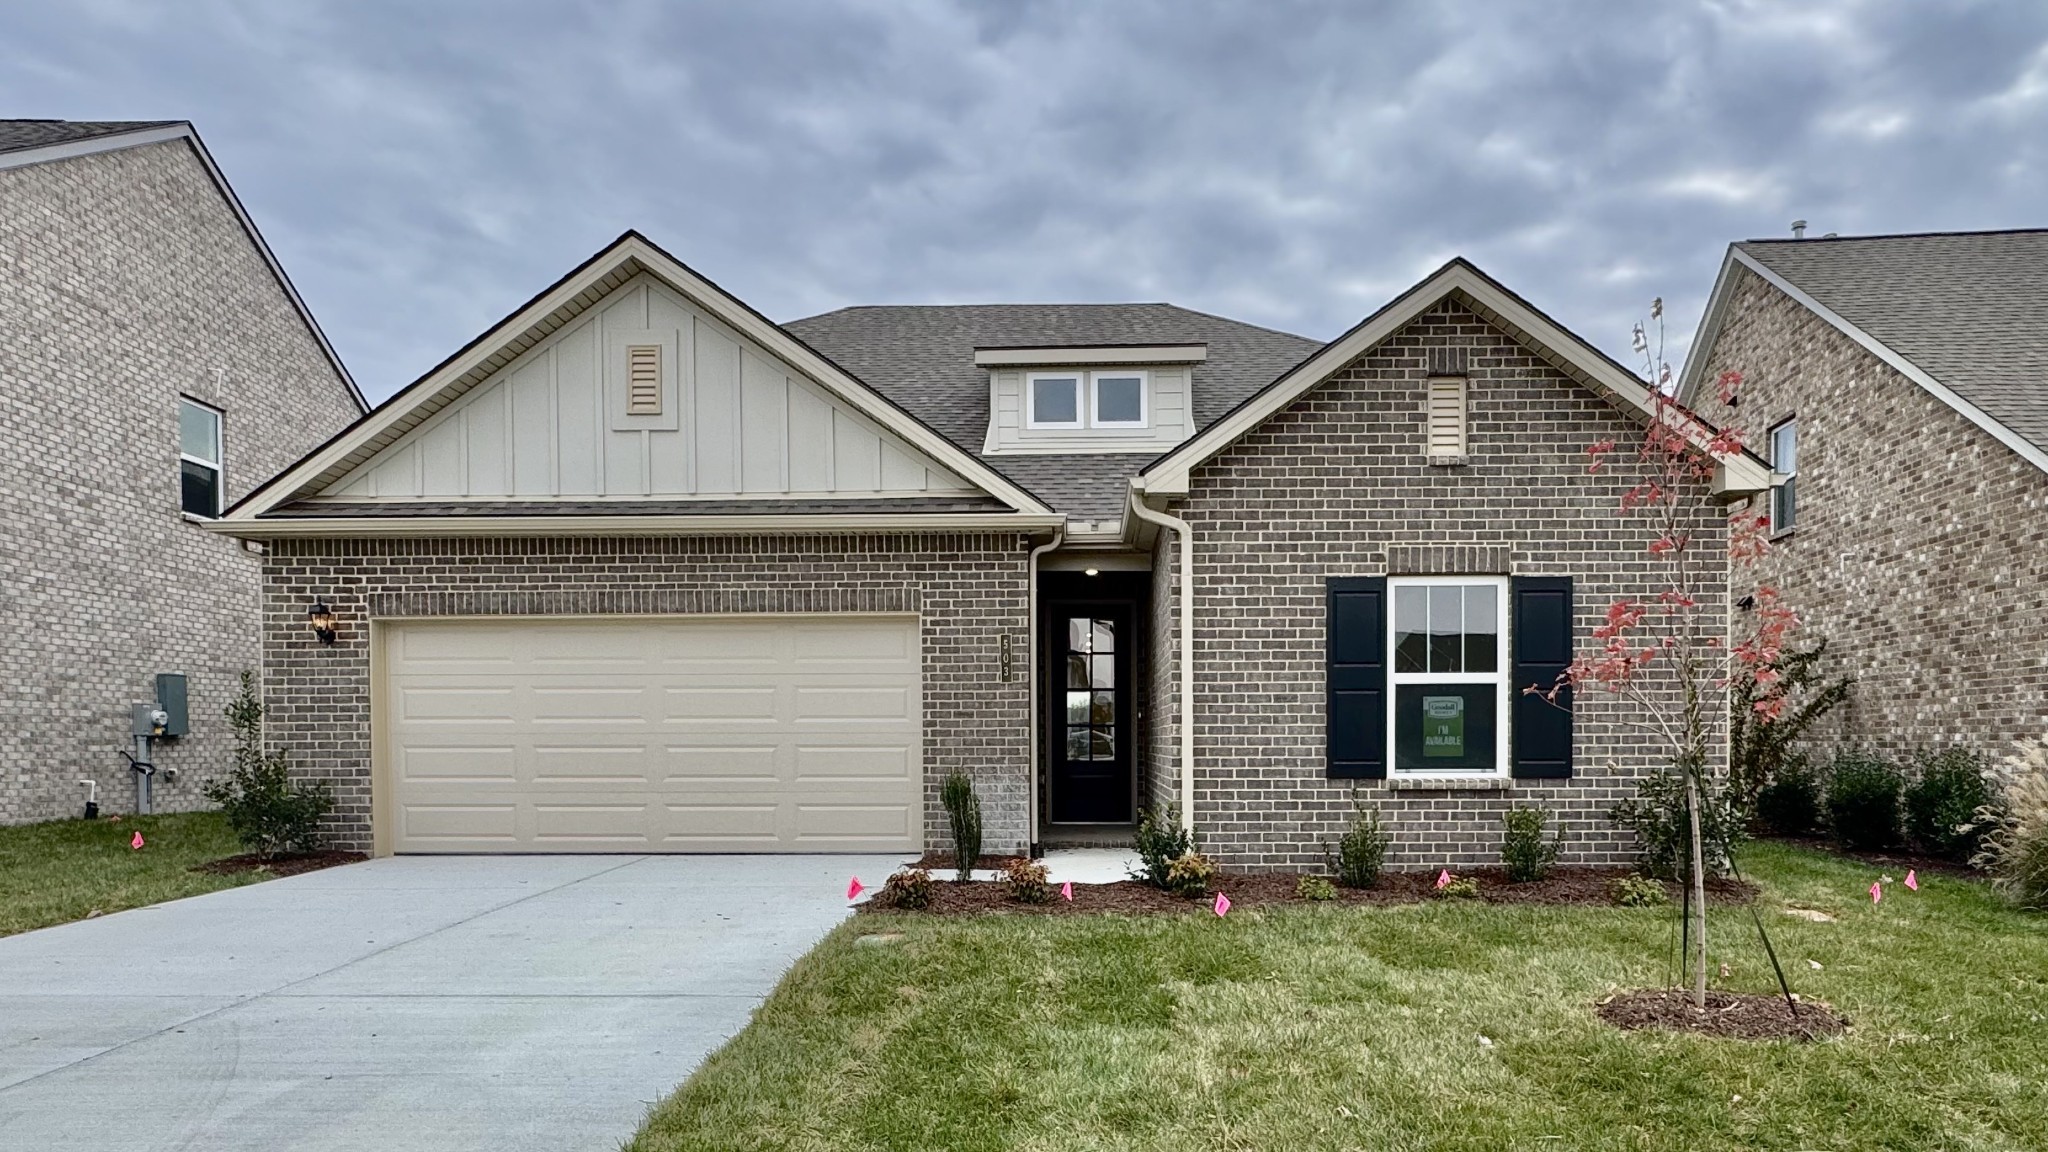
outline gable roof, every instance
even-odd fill
[[[246,535],[260,518],[273,517],[302,498],[322,490],[406,434],[636,276],[647,274],[689,299],[744,336],[756,342],[811,381],[998,500],[1008,513],[1051,518],[1051,510],[1029,491],[1007,479],[830,360],[635,231],[628,231],[407,387],[243,498],[218,520],[221,530]],[[621,512],[636,512],[632,505],[620,505]]]
[[[0,171],[181,139],[189,145],[360,411],[368,411],[368,402],[253,221],[214,162],[192,125],[186,121],[83,121],[0,119]]]
[[[1189,472],[1300,399],[1334,374],[1447,297],[1455,299],[1523,343],[1564,374],[1623,407],[1652,418],[1657,411],[1650,385],[1460,256],[1453,260],[1311,355],[1186,442],[1152,461],[1134,482],[1145,491],[1166,496],[1186,493]],[[1715,490],[1731,494],[1762,491],[1771,486],[1769,468],[1751,453],[1720,457]],[[1695,442],[1704,450],[1707,444],[1695,435]]]
[[[1681,381],[1681,396],[1692,396],[1723,324],[1735,268],[1748,268],[2041,467],[2048,470],[2048,229],[1749,241],[1731,244]]]

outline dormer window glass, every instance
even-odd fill
[[[1083,428],[1081,401],[1083,377],[1077,373],[1031,373],[1028,378],[1028,426],[1032,428]]]
[[[1147,375],[1140,371],[1099,371],[1092,374],[1093,397],[1092,422],[1094,427],[1127,428],[1141,428],[1147,425]]]

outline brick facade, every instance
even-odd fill
[[[308,774],[333,779],[338,803],[331,829],[338,843],[364,850],[371,846],[369,621],[400,616],[849,612],[915,612],[922,618],[927,845],[943,845],[948,835],[938,784],[955,768],[975,775],[984,810],[986,851],[1013,852],[1025,845],[1028,804],[1028,688],[1021,644],[1028,642],[1027,540],[1021,533],[820,537],[291,540],[276,543],[264,563],[264,616],[269,739]],[[339,638],[333,647],[321,647],[306,624],[307,605],[322,598],[340,615]],[[1013,636],[1013,661],[1005,680],[1001,653],[1003,635]]]
[[[1894,755],[1955,742],[2003,755],[2012,740],[2048,732],[2048,475],[1746,267],[1738,269],[1724,325],[1711,351],[1703,380],[1732,369],[1745,373],[1737,419],[1760,446],[1768,427],[1796,415],[1799,461],[1796,533],[1778,540],[1753,575],[1781,586],[1788,604],[1801,613],[1803,636],[1830,640],[1829,673],[1857,678],[1850,700],[1813,730],[1813,749],[1824,755],[1843,744],[1860,744]]]
[[[1204,848],[1229,867],[1292,868],[1318,865],[1351,816],[1351,783],[1324,775],[1326,576],[1475,571],[1574,576],[1576,631],[1581,649],[1615,597],[1652,598],[1668,584],[1668,566],[1646,551],[1655,536],[1646,519],[1616,515],[1621,493],[1636,482],[1631,453],[1600,474],[1588,474],[1586,449],[1599,439],[1636,443],[1641,424],[1458,304],[1447,302],[1433,309],[1191,474],[1191,494],[1172,509],[1193,525],[1196,565],[1196,820]],[[1568,862],[1621,862],[1633,859],[1633,840],[1606,817],[1611,806],[1668,761],[1660,748],[1627,723],[1617,698],[1586,692],[1575,706],[1575,776],[1567,781],[1502,781],[1490,788],[1416,788],[1412,782],[1358,782],[1393,834],[1389,867],[1497,863],[1502,814],[1510,804],[1546,806],[1563,825]],[[1469,453],[1465,465],[1431,465],[1423,455],[1428,348],[1468,349]],[[1689,506],[1710,567],[1721,564],[1722,518],[1701,491]],[[1157,621],[1161,651],[1173,652],[1172,583],[1161,580]],[[1170,780],[1179,746],[1156,731],[1149,773]],[[1726,620],[1717,598],[1701,625],[1719,631]],[[1675,685],[1664,680],[1653,688],[1675,699]]]
[[[160,744],[155,760],[180,778],[159,777],[155,801],[165,811],[203,806],[199,778],[225,762],[229,740],[222,713],[240,672],[260,663],[258,557],[184,519],[180,509],[178,398],[183,394],[223,410],[227,496],[232,501],[359,414],[345,385],[189,145],[179,140],[0,171],[0,482],[0,824],[75,815],[84,798],[79,778],[97,778],[109,812],[132,807],[132,779],[117,752],[129,747],[129,704],[152,698],[156,672],[183,672],[189,677],[192,734]]]

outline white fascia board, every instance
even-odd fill
[[[189,121],[43,146],[0,154],[0,170],[15,168],[177,140],[186,140],[340,379],[361,412],[368,412],[371,406],[244,207]]]
[[[831,535],[912,532],[1006,531],[1047,532],[1065,522],[1058,514],[1010,513],[665,515],[349,517],[274,518],[257,520],[210,520],[202,525],[209,531],[246,540],[293,538],[610,536],[733,535]]]
[[[1897,352],[1833,311],[1745,252],[1732,248],[1732,258],[1854,341],[1882,361],[1936,397],[2036,467],[2048,472],[2048,451],[2017,433],[1939,381]]]
[[[998,348],[976,349],[974,361],[977,367],[1041,366],[1086,366],[1202,363],[1207,359],[1205,343],[1188,345],[1120,346],[1076,346],[1029,348]]]
[[[1711,347],[1718,340],[1732,288],[1735,246],[1731,244],[1724,258],[1692,342],[1688,345],[1685,364],[1681,371],[1678,386],[1674,394],[1681,404],[1692,407]]]

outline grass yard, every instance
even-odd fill
[[[798,964],[748,1027],[652,1114],[631,1149],[1160,1149],[1164,1150],[1853,1149],[2048,1149],[2048,919],[2010,912],[1976,882],[1924,877],[1918,894],[1892,884],[1876,908],[1866,894],[1876,870],[1802,849],[1762,843],[1745,851],[1745,870],[1766,887],[1761,909],[1798,992],[1830,1002],[1854,1022],[1846,1037],[1812,1044],[1744,1042],[1614,1030],[1594,1019],[1591,1006],[1611,989],[1665,983],[1674,969],[1673,911],[1486,906],[1452,902],[1388,908],[1302,907],[1245,915],[1136,918],[1105,916],[856,917]],[[1775,988],[1745,909],[1714,910],[1713,929],[1735,990]],[[1816,923],[1783,914],[1787,901],[1835,914],[1837,923]],[[859,935],[902,931],[895,945],[858,946]]]
[[[96,910],[107,913],[269,879],[267,872],[215,875],[192,872],[191,867],[241,852],[242,848],[218,812],[123,817],[120,822],[72,820],[0,828],[0,937],[83,918]],[[130,839],[139,830],[146,842],[141,850],[130,849]]]

